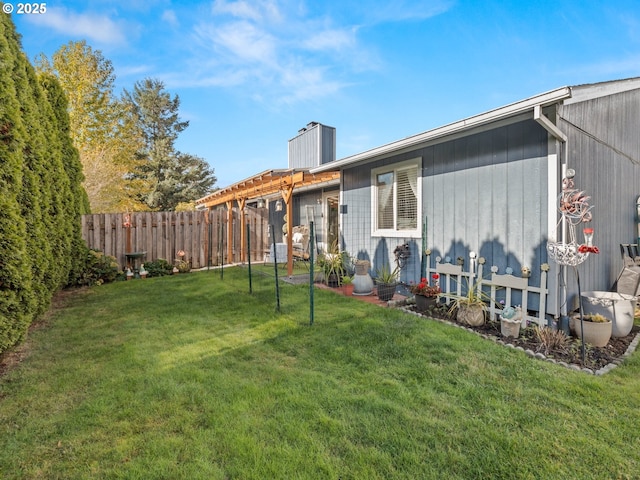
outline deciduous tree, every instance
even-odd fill
[[[142,138],[131,116],[131,111],[114,94],[115,75],[111,62],[98,50],[94,50],[84,41],[67,43],[53,54],[51,61],[42,55],[38,58],[37,65],[40,71],[56,75],[68,99],[68,106],[71,138],[79,152],[85,175],[84,186],[89,198],[91,209],[94,213],[144,209],[144,205],[136,201],[133,193],[139,186],[128,173],[135,169],[136,153],[141,147]]]

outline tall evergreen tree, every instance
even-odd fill
[[[124,97],[131,107],[137,124],[141,131],[145,146],[138,153],[138,157],[141,161],[134,176],[144,181],[146,187],[138,198],[153,210],[174,210],[178,204],[192,201],[206,194],[216,182],[213,170],[206,161],[198,157],[180,152],[175,149],[175,142],[179,134],[188,126],[188,122],[180,120],[178,112],[180,101],[177,95],[173,97],[165,91],[163,82],[152,79],[146,79],[135,84],[132,93],[125,91]]]
[[[25,333],[30,321],[34,305],[31,276],[31,266],[26,241],[27,232],[25,220],[22,215],[19,199],[23,183],[23,150],[25,145],[26,131],[21,115],[21,106],[18,100],[14,74],[21,54],[19,40],[15,28],[8,15],[0,15],[0,179],[0,258],[0,352],[17,343]]]
[[[48,97],[39,82],[34,69],[22,51],[17,33],[9,15],[0,15],[0,179],[0,290],[0,352],[11,346],[24,336],[31,321],[48,307],[53,293],[68,282],[74,246],[82,246],[79,225],[84,197],[79,181],[81,177],[80,166],[76,164],[72,169],[65,168],[66,147],[71,141],[67,131],[61,130]]]
[[[50,118],[49,123],[54,127],[49,130],[50,135],[48,141],[51,146],[55,148],[55,152],[52,156],[52,164],[56,177],[53,181],[55,196],[51,204],[56,206],[48,213],[56,220],[57,232],[60,237],[58,250],[65,252],[66,259],[59,259],[65,262],[67,269],[63,274],[63,285],[71,284],[80,274],[83,268],[86,249],[86,245],[82,237],[81,224],[81,215],[89,213],[90,209],[88,197],[82,185],[83,179],[82,167],[77,149],[73,145],[70,135],[69,119],[67,109],[67,100],[61,87],[56,77],[50,74],[43,73],[38,78],[50,106]]]

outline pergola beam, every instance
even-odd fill
[[[311,174],[307,171],[301,170],[287,170],[285,171],[277,171],[265,172],[212,193],[196,201],[196,205],[203,205],[209,208],[224,204],[231,200],[238,200],[242,198],[249,200],[265,196],[273,195],[285,190],[292,185],[294,189],[296,188],[305,187],[340,179],[338,171],[323,172],[316,174]]]

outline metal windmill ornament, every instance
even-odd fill
[[[584,226],[583,230],[584,240],[583,244],[578,242],[576,230],[579,225],[588,225],[592,219],[591,211],[593,206],[589,204],[590,197],[576,187],[573,179],[575,172],[570,168],[562,183],[562,191],[558,198],[558,209],[561,215],[558,227],[562,228],[564,234],[562,242],[547,242],[547,250],[550,258],[560,265],[576,266],[584,262],[591,253],[599,253],[598,247],[593,245],[593,228]]]
[[[588,225],[592,219],[591,211],[594,206],[589,205],[590,197],[576,188],[573,178],[575,174],[575,170],[569,169],[562,183],[562,190],[558,200],[558,207],[561,217],[558,225],[563,231],[563,242],[547,242],[547,250],[550,258],[560,265],[574,267],[578,289],[581,338],[581,353],[583,365],[585,361],[586,350],[584,336],[584,318],[582,305],[580,280],[577,266],[584,262],[588,257],[590,253],[599,253],[598,247],[593,245],[593,228],[589,226],[583,226],[584,243],[578,243],[576,231],[579,224]],[[563,294],[566,298],[566,289]]]

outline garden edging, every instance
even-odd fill
[[[520,346],[516,346],[502,339],[492,335],[487,335],[476,331],[463,325],[443,319],[428,317],[407,307],[406,300],[394,302],[396,304],[388,306],[396,307],[405,312],[414,315],[443,323],[459,328],[464,329],[488,340],[491,340],[506,347],[524,352],[527,356],[559,365],[574,371],[577,371],[593,375],[603,375],[615,368],[634,352],[640,342],[640,333],[637,333],[622,356],[601,368],[596,370],[562,361],[558,361],[539,352],[534,352],[529,349],[525,349]]]

